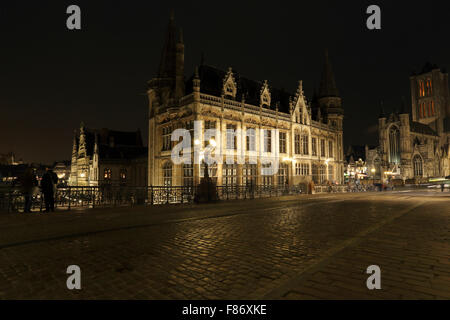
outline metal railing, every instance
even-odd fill
[[[113,186],[68,187],[59,187],[55,192],[55,208],[70,210],[74,208],[88,208],[145,205],[176,204],[193,203],[198,189],[192,186],[153,186],[145,187]],[[306,192],[299,186],[283,186],[257,185],[253,186],[237,185],[235,186],[216,186],[216,193],[219,200],[248,199],[271,197],[286,195],[300,194]],[[16,187],[0,188],[0,211],[15,212],[21,212],[24,210],[25,198],[19,187]],[[45,207],[43,194],[39,192],[32,196],[32,203],[31,207],[32,211],[42,211]]]

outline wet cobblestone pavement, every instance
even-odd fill
[[[450,299],[450,210],[448,205],[450,197],[437,193],[405,192],[386,193],[337,194],[304,196],[292,196],[268,199],[223,202],[218,204],[100,209],[42,214],[0,214],[0,299]],[[82,276],[82,290],[69,291],[66,286],[68,265],[80,265]],[[370,265],[378,265],[381,269],[381,290],[368,290],[366,268]]]

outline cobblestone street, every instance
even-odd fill
[[[450,195],[436,192],[390,192],[380,193],[334,194],[291,196],[268,199],[222,202],[218,204],[100,209],[81,211],[63,211],[50,214],[0,214],[0,299],[354,299],[450,299]],[[68,265],[79,265],[82,273],[82,290],[69,291],[66,286]],[[381,290],[368,290],[366,285],[368,265],[378,265],[381,269]]]

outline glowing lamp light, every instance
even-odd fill
[[[83,178],[85,177],[85,173],[84,172],[80,174],[80,177]]]
[[[217,144],[216,143],[214,139],[210,139],[209,142],[211,146],[216,147]]]
[[[195,139],[194,143],[195,145],[199,145],[200,143],[201,142],[197,139]]]
[[[375,173],[376,171],[375,167],[374,169],[373,167],[371,170],[372,173]]]

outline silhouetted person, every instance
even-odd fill
[[[19,179],[20,185],[21,183],[21,187],[22,195],[23,193],[25,199],[24,208],[24,213],[28,213],[31,212],[32,200],[33,190],[37,185],[37,181],[36,177],[32,168],[27,168],[23,174]]]
[[[46,172],[43,176],[41,182],[41,188],[44,195],[44,199],[46,208],[45,212],[54,211],[54,194],[55,186],[57,182],[57,177],[55,173],[50,169],[46,167]]]
[[[441,184],[441,192],[445,191],[444,190],[445,185],[443,184]]]

